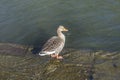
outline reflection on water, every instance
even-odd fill
[[[50,36],[55,35],[56,31],[55,31],[58,26],[62,24],[62,25],[66,26],[69,30],[70,31],[66,34],[67,38],[66,47],[78,48],[78,49],[82,48],[99,49],[114,50],[118,51],[120,47],[120,18],[119,20],[120,15],[120,11],[119,9],[120,5],[120,1],[112,0],[91,0],[93,1],[85,0],[71,0],[67,1],[49,0],[32,0],[34,1],[26,0],[0,0],[0,42],[10,42],[26,44],[37,45],[42,45],[42,43],[46,41]]]

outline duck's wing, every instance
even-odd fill
[[[42,49],[42,51],[49,52],[55,52],[55,50],[59,47],[60,47],[63,42],[63,40],[56,36],[55,36],[51,38],[44,44],[44,45]]]

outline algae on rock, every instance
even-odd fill
[[[119,73],[120,75],[120,53],[118,52],[113,52],[97,51],[93,52],[95,51],[78,50],[74,49],[64,49],[62,53],[63,53],[63,55],[64,59],[62,60],[51,59],[49,56],[41,57],[36,54],[32,54],[30,50],[33,47],[31,47],[28,49],[26,48],[29,48],[24,45],[13,44],[7,43],[0,43],[0,79],[3,80],[119,80],[120,78]],[[27,52],[26,50],[27,49]]]

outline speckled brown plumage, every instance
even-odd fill
[[[39,54],[40,56],[51,55],[52,58],[53,56],[58,58],[62,57],[61,58],[63,57],[57,55],[60,53],[64,46],[65,42],[65,37],[63,33],[61,32],[64,31],[69,31],[62,26],[58,26],[60,27],[57,29],[57,32],[58,36],[54,36],[47,41],[43,46],[41,52]]]
[[[58,37],[54,36],[55,37],[50,38],[44,45],[42,49],[42,51],[47,51],[51,52],[57,49],[57,46],[59,48],[62,44],[63,46],[64,41],[63,43],[63,40]]]

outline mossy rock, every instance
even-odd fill
[[[64,59],[62,60],[51,59],[50,56],[41,57],[36,54],[32,54],[31,49],[32,49],[31,45],[30,47],[28,46],[16,44],[4,43],[0,43],[0,80],[119,80],[120,78],[119,73],[120,75],[120,53],[118,52],[113,52],[99,51],[83,50],[69,49],[65,49],[62,51]]]
[[[87,69],[88,68],[81,66],[83,65],[70,64],[66,64],[61,61],[57,60],[51,60],[51,61],[47,63],[44,67],[43,76],[43,80],[86,80],[88,78]]]

